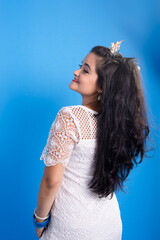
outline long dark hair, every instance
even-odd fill
[[[99,113],[94,115],[98,118],[97,125],[97,145],[94,157],[94,175],[89,184],[88,185],[92,191],[98,194],[99,198],[106,197],[111,193],[111,199],[113,196],[113,192],[119,187],[123,192],[123,183],[128,176],[135,163],[136,165],[142,162],[144,156],[149,157],[144,154],[148,151],[147,148],[146,141],[150,131],[147,117],[146,106],[144,95],[141,82],[140,72],[137,65],[137,58],[122,57],[124,56],[118,52],[112,54],[109,48],[98,46],[92,48],[90,52],[95,54],[97,59],[96,66],[96,71],[98,75],[97,85],[102,89],[102,92],[100,102],[100,109]],[[141,160],[138,163],[136,159],[140,153]]]

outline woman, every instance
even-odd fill
[[[136,157],[140,154],[141,158],[139,163],[142,162],[145,151],[146,140],[150,130],[147,118],[146,111],[145,101],[141,84],[139,68],[134,58],[123,57],[118,51],[121,42],[111,43],[110,49],[102,46],[97,46],[91,49],[88,55],[83,59],[82,64],[79,69],[74,72],[75,79],[69,84],[69,88],[80,93],[83,100],[81,105],[66,106],[60,109],[51,127],[46,145],[39,160],[44,160],[45,166],[44,172],[40,186],[38,197],[37,207],[34,213],[34,223],[36,227],[37,236],[42,240],[120,240],[122,237],[122,221],[118,202],[115,193],[119,188],[123,191],[123,183],[129,174],[135,163],[137,165]]]

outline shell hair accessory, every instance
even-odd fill
[[[125,41],[123,40],[119,41],[118,41],[115,43],[112,42],[110,48],[110,50],[112,53],[113,54],[119,50],[121,42]]]
[[[115,43],[112,42],[110,46],[110,50],[112,54],[113,54],[119,50],[121,43],[125,40],[120,40],[122,41],[118,41]],[[140,71],[140,67],[137,65],[138,70]]]

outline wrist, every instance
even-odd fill
[[[36,222],[41,223],[45,221],[46,220],[37,219],[39,218],[35,217],[36,221]]]
[[[47,217],[43,217],[43,218],[37,215],[35,210],[37,209],[34,210],[33,218],[33,222],[36,228],[41,228],[45,227],[45,229],[48,224],[50,220],[51,215],[49,211],[49,215]]]
[[[38,228],[47,228],[48,224],[50,221],[50,217],[49,215],[49,219],[48,217],[45,221],[41,222],[37,222],[37,221],[34,214],[33,215],[33,222],[35,227]]]
[[[33,216],[33,222],[36,228],[41,228],[46,227],[48,223],[50,220],[51,214],[51,210],[49,213],[47,217],[41,217],[36,214],[36,212],[37,208],[35,208]]]
[[[49,218],[51,211],[49,212],[48,216],[44,217],[40,217],[39,214],[38,212],[37,214],[37,208],[35,208],[34,212],[35,218],[37,221],[38,222],[43,222],[47,219]]]

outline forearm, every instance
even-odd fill
[[[53,186],[49,188],[46,182],[42,180],[40,186],[38,195],[37,208],[36,213],[38,216],[43,218],[47,216],[48,215],[54,201],[56,194],[58,190],[59,186]],[[37,219],[37,221],[41,222],[43,221],[41,221]]]

